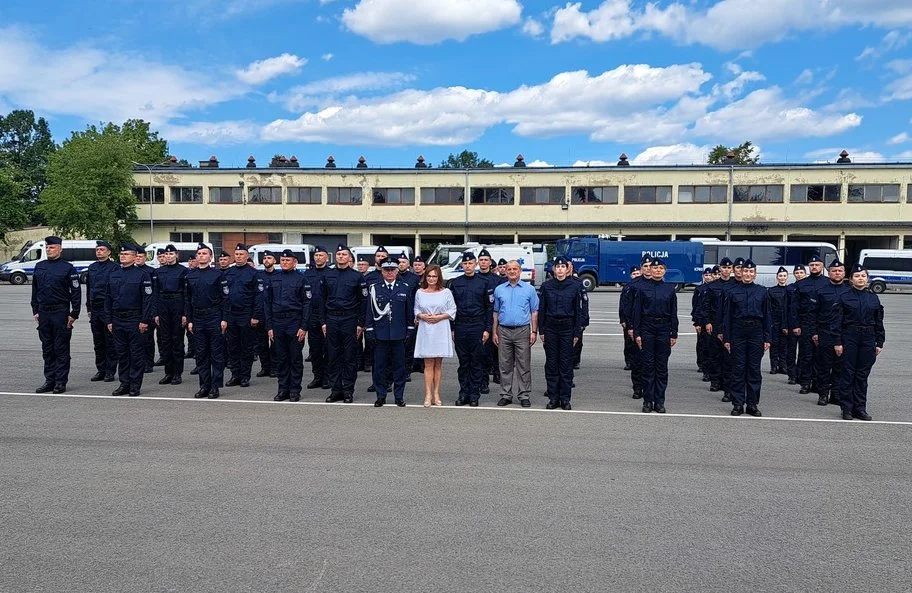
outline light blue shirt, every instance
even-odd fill
[[[525,326],[531,323],[531,314],[538,311],[539,305],[539,298],[533,286],[523,281],[519,281],[515,286],[508,282],[498,285],[494,291],[494,310],[498,315],[498,324],[505,326]]]

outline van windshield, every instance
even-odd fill
[[[562,256],[566,257],[569,249],[570,242],[562,240],[557,242],[556,247],[556,256]]]
[[[42,256],[43,250],[39,248],[26,251],[20,257],[19,261],[23,263],[27,262],[40,260]]]

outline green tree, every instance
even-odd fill
[[[727,155],[730,151],[734,153],[734,164],[739,165],[752,165],[760,163],[760,154],[755,154],[756,148],[749,140],[736,147],[730,148],[720,144],[713,148],[708,157],[708,164],[728,164],[725,161]]]
[[[19,189],[18,199],[22,210],[26,213],[26,220],[21,226],[31,223],[40,223],[36,211],[38,198],[47,183],[47,169],[49,157],[56,149],[47,122],[44,118],[35,119],[34,112],[27,110],[14,110],[6,116],[0,115],[0,167]]]
[[[137,220],[135,199],[132,193],[133,181],[131,160],[139,161],[135,141],[129,134],[125,135],[120,127],[110,125],[98,130],[93,125],[84,132],[74,132],[52,156],[48,169],[48,185],[40,197],[39,210],[49,225],[62,235],[70,237],[80,235],[92,238],[104,238],[114,241],[129,240],[131,226]]]
[[[6,170],[0,168],[0,241],[6,243],[6,235],[8,231],[21,229],[28,224],[28,216],[22,198],[23,194],[27,193],[22,185],[16,182]]]
[[[494,163],[488,159],[480,158],[477,152],[464,150],[457,155],[449,154],[448,158],[440,163],[439,168],[448,169],[479,168],[494,168]]]
[[[131,160],[146,164],[154,164],[164,162],[168,157],[168,142],[159,136],[159,132],[151,130],[149,123],[141,119],[129,119],[121,125],[109,123],[100,126],[90,125],[83,134],[108,135],[116,135],[121,137],[130,147]]]

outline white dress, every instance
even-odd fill
[[[419,358],[448,358],[454,355],[450,321],[456,317],[456,305],[451,291],[447,289],[429,292],[422,289],[417,291],[415,298],[415,316],[422,314],[448,314],[451,319],[445,319],[433,324],[421,320],[418,324],[414,357]]]

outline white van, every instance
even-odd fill
[[[369,264],[369,270],[374,270],[374,255],[378,246],[368,245],[370,246],[362,246],[350,247],[354,257],[354,263],[356,267],[359,256],[366,256]],[[400,253],[405,253],[409,256],[410,260],[414,258],[414,253],[413,248],[401,246],[383,246],[388,252],[390,258],[397,258]]]
[[[879,294],[884,292],[889,284],[907,285],[912,284],[912,250],[876,249],[861,250],[858,263],[868,269],[869,285],[872,291]]]
[[[537,287],[543,280],[543,273],[537,270],[536,253],[533,249],[532,244],[513,244],[491,245],[470,244],[457,255],[454,251],[450,252],[452,258],[449,264],[442,267],[444,281],[447,282],[463,274],[461,262],[461,252],[472,251],[477,257],[482,249],[487,249],[495,263],[502,258],[508,261],[516,259],[520,264],[522,269],[520,279]],[[540,265],[544,266],[544,260]],[[540,255],[538,259],[543,259]]]
[[[263,269],[262,259],[265,251],[271,251],[276,255],[285,249],[289,249],[296,254],[297,262],[297,268],[300,270],[306,270],[311,264],[315,246],[310,244],[285,244],[268,243],[249,246],[250,259],[256,269],[260,270]]]
[[[188,268],[190,259],[196,255],[198,247],[198,243],[194,242],[169,242],[167,243],[154,243],[150,244],[145,247],[146,261],[148,266],[154,269],[160,266],[157,257],[157,250],[166,248],[169,245],[173,245],[178,251],[179,258],[178,262]]]
[[[47,260],[46,245],[44,240],[35,242],[27,242],[13,260],[0,265],[0,281],[8,281],[12,284],[17,285],[25,284],[33,275],[35,266],[39,261]],[[61,257],[72,264],[80,274],[80,280],[84,283],[87,267],[96,261],[95,250],[97,244],[96,240],[63,240],[62,245],[63,250]]]

